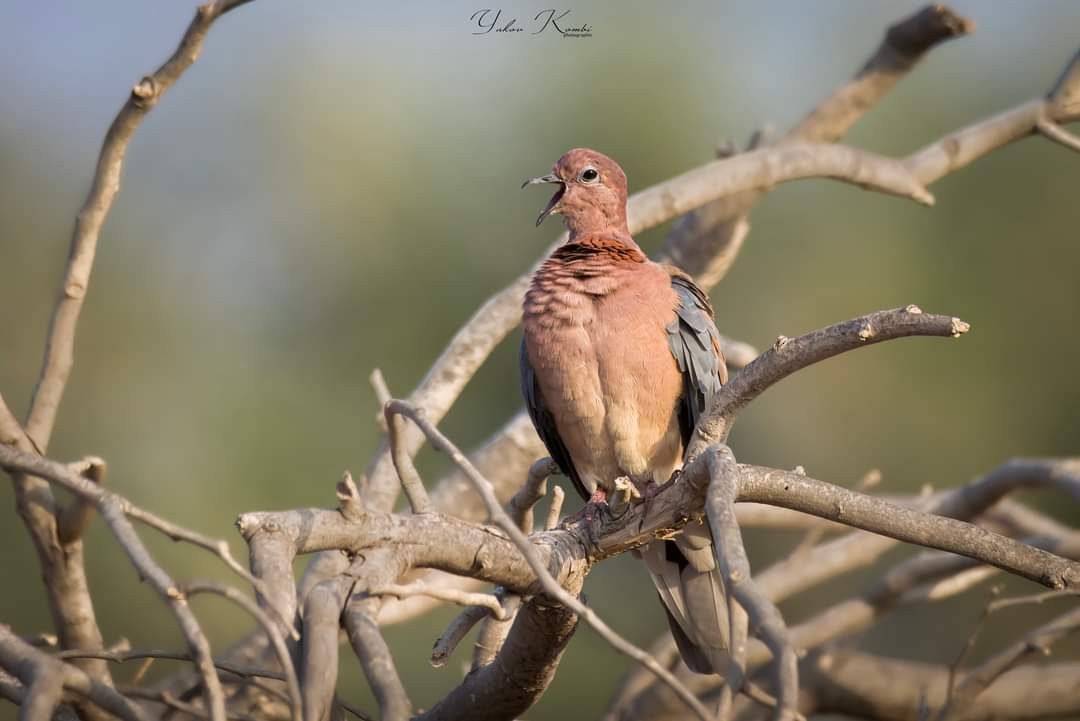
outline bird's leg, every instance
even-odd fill
[[[609,510],[607,501],[608,493],[604,488],[597,486],[579,514],[585,521],[589,541],[592,546],[599,547],[599,530],[596,521],[605,510]]]

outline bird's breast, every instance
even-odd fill
[[[683,381],[668,345],[666,327],[674,316],[675,299],[667,276],[612,272],[598,278],[583,278],[570,273],[539,274],[526,296],[524,322],[526,350],[547,408],[551,410],[555,424],[581,478],[589,486],[609,487],[618,476],[629,476],[639,483],[649,480],[664,481],[680,463],[682,446],[677,411]],[[634,271],[652,270],[638,266]]]

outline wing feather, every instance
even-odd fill
[[[677,297],[676,316],[667,328],[670,349],[683,375],[684,391],[680,409],[684,442],[688,442],[698,420],[709,407],[713,398],[727,380],[727,369],[720,346],[720,337],[713,318],[713,311],[707,296],[688,276],[674,268],[669,268],[672,287]]]

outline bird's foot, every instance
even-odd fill
[[[635,503],[642,497],[637,487],[629,477],[623,476],[615,479],[613,483],[614,488],[608,505],[613,516],[617,518],[621,516],[630,509],[631,505]]]
[[[610,508],[608,502],[608,491],[598,486],[582,509],[581,514],[585,521],[589,542],[594,547],[599,547],[599,526],[603,524],[596,521],[602,520],[603,513],[610,513]]]
[[[608,507],[607,498],[608,496],[607,491],[601,488],[597,488],[579,511],[573,514],[567,516],[560,522],[560,526],[565,527],[583,520],[591,525],[600,514],[603,511]]]

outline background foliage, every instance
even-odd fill
[[[106,227],[78,340],[76,364],[51,452],[60,459],[95,453],[109,460],[111,485],[144,505],[193,527],[223,536],[239,511],[332,504],[332,485],[344,468],[362,469],[377,440],[368,372],[379,365],[396,393],[407,393],[472,308],[529,266],[558,228],[531,226],[544,194],[517,190],[522,178],[543,172],[569,146],[594,146],[621,161],[635,190],[699,164],[723,138],[741,142],[762,124],[786,127],[859,66],[887,24],[919,7],[917,2],[681,3],[573,2],[570,18],[593,26],[594,37],[470,35],[470,3],[261,2],[226,18],[213,30],[202,59],[151,115],[133,142],[122,191]],[[751,236],[732,274],[712,293],[722,331],[757,345],[879,308],[914,303],[970,321],[974,330],[960,342],[905,341],[845,356],[803,372],[754,404],[731,438],[740,460],[784,467],[802,463],[813,476],[847,484],[878,467],[890,492],[959,483],[1013,456],[1077,453],[1080,286],[1076,156],[1037,138],[1004,149],[934,186],[934,209],[821,181],[787,186],[770,195],[754,213]],[[17,411],[27,405],[73,218],[87,188],[102,134],[132,84],[170,51],[193,10],[189,2],[77,2],[3,3],[0,27],[0,390]],[[906,154],[950,130],[1045,92],[1074,49],[1080,4],[965,1],[954,6],[979,24],[975,35],[941,47],[857,127],[849,142],[888,154]],[[127,636],[136,647],[177,645],[173,628],[99,526],[89,537],[88,568],[106,638]],[[557,681],[530,719],[594,716],[626,662],[584,630],[572,644]],[[479,441],[517,409],[516,335],[485,366],[443,426],[463,446]],[[976,614],[962,598],[934,611],[906,610],[865,642],[904,657],[951,660]],[[599,568],[586,587],[592,605],[637,642],[649,642],[665,624],[645,574],[628,558]],[[0,596],[0,619],[25,633],[50,627],[29,541],[12,511],[0,528],[0,568],[17,583]],[[427,668],[428,647],[451,611],[388,633],[414,699],[423,706],[453,684],[459,667]],[[213,603],[197,606],[220,647],[246,629],[246,621]],[[178,577],[218,573],[208,556],[160,549]],[[758,535],[749,540],[756,565],[778,556],[788,538]],[[342,673],[344,694],[366,703],[363,679],[355,667]],[[827,599],[817,593],[783,609],[794,621]],[[525,23],[542,7],[514,0],[501,9]],[[421,467],[432,480],[443,466],[425,455]],[[986,636],[987,646],[1010,635],[1006,624]],[[666,227],[638,239],[655,249]],[[2,484],[0,502],[12,509],[10,485]],[[836,594],[860,587],[855,580],[835,585]]]

